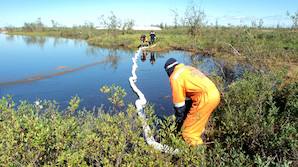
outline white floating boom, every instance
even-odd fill
[[[129,79],[130,84],[134,92],[138,95],[139,99],[136,100],[135,105],[137,109],[138,113],[138,114],[142,119],[142,123],[145,136],[146,140],[148,144],[153,146],[154,149],[164,152],[172,154],[176,154],[179,152],[178,149],[175,149],[175,150],[171,147],[166,145],[162,145],[162,144],[155,141],[154,137],[150,135],[151,130],[149,126],[146,121],[146,116],[144,112],[144,108],[147,101],[143,93],[136,87],[135,82],[137,81],[136,70],[138,68],[137,63],[136,63],[140,54],[140,52],[149,47],[140,47],[136,53],[134,58],[132,58],[133,63],[132,68],[132,75]],[[152,47],[156,46],[154,45],[150,46]]]

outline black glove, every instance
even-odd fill
[[[178,133],[181,129],[183,123],[187,115],[188,114],[193,102],[192,100],[186,100],[185,103],[185,105],[181,107],[174,107],[175,111],[176,121],[177,128],[176,130]]]
[[[176,133],[180,131],[184,120],[186,115],[185,116],[185,112],[186,106],[185,105],[181,107],[174,107],[175,111],[176,123],[177,126]]]
[[[186,107],[185,105],[181,107],[174,107],[175,110],[176,122],[182,122],[185,114],[184,115]]]

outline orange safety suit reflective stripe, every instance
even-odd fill
[[[170,82],[172,89],[173,102],[176,107],[181,107],[185,105],[186,98],[190,98],[193,102],[192,106],[182,126],[182,135],[184,139],[192,145],[198,145],[204,143],[200,137],[203,132],[208,119],[212,112],[219,103],[220,99],[220,95],[218,90],[213,82],[202,73],[202,72],[195,68],[190,66],[186,66],[183,64],[179,64],[175,66],[175,67],[173,72],[170,77]]]

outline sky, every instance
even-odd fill
[[[44,25],[51,27],[53,20],[63,26],[71,27],[88,23],[92,23],[96,26],[100,26],[100,22],[99,18],[103,15],[107,18],[113,12],[115,16],[123,22],[127,20],[134,20],[136,26],[145,26],[165,24],[170,25],[174,25],[174,11],[177,11],[179,17],[182,18],[185,16],[185,12],[191,4],[191,2],[205,13],[206,17],[205,21],[208,21],[208,25],[215,25],[217,20],[218,25],[224,25],[222,26],[232,25],[236,26],[241,25],[246,25],[250,26],[253,21],[257,23],[262,19],[263,26],[272,27],[280,26],[285,27],[293,25],[292,20],[286,14],[287,10],[293,16],[298,10],[298,0],[191,0],[106,0],[3,0],[0,3],[0,27],[4,28],[8,26],[21,27],[26,23],[36,22],[39,17]]]

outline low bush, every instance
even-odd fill
[[[224,153],[221,157],[228,157],[225,159],[219,159],[219,163],[224,163],[228,165],[235,160],[240,160],[246,163],[262,166],[265,164],[276,165],[290,164],[292,162],[297,164],[297,111],[298,101],[297,95],[298,91],[297,82],[286,85],[284,79],[288,69],[283,69],[279,74],[273,73],[265,74],[262,70],[258,73],[245,73],[243,78],[230,84],[225,90],[220,104],[213,116],[212,123],[213,130],[210,134],[210,140],[216,142],[210,146],[209,152],[215,154],[213,157],[218,153],[212,151],[217,150]]]
[[[60,113],[54,102],[44,101],[39,104],[30,104],[23,100],[20,105],[16,106],[9,95],[0,99],[0,166],[50,166],[54,165],[63,166],[118,166],[122,165],[135,166],[173,166],[177,163],[184,164],[192,163],[191,160],[195,160],[195,157],[190,157],[185,160],[170,154],[166,154],[156,150],[149,146],[144,139],[141,121],[137,114],[136,110],[132,105],[128,105],[128,110],[111,115],[103,111],[99,108],[97,113],[88,112],[84,110],[75,112],[80,99],[76,97],[72,99],[67,111]],[[153,115],[152,107],[148,106],[145,110],[148,115]],[[189,152],[197,154],[198,148],[188,148]],[[148,124],[153,125],[154,117],[148,117]],[[197,164],[203,161],[194,161],[193,164]]]
[[[171,116],[161,119],[156,117],[152,105],[147,105],[145,111],[147,116],[146,120],[152,129],[152,134],[158,142],[171,146],[180,150],[176,156],[155,150],[145,142],[141,121],[134,106],[130,104],[124,109],[112,114],[110,111],[103,111],[100,107],[95,113],[84,110],[76,111],[81,98],[75,97],[71,100],[67,111],[61,112],[54,101],[38,101],[34,104],[29,104],[26,100],[17,105],[13,102],[11,96],[3,97],[0,101],[0,166],[7,166],[94,166],[297,166],[297,110],[298,102],[297,97],[298,87],[296,82],[285,84],[284,78],[288,70],[284,70],[277,74],[260,72],[256,73],[245,73],[241,79],[232,83],[227,87],[223,88],[222,79],[218,76],[211,76],[221,89],[222,95],[221,102],[211,116],[203,136],[205,144],[198,146],[192,147],[185,143],[180,133],[176,134],[175,118]]]

